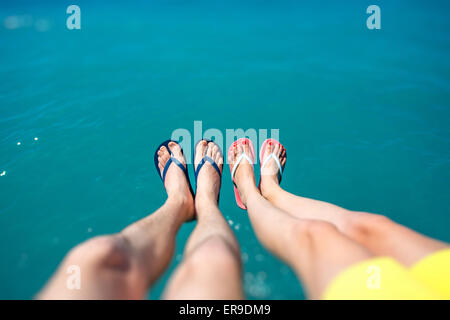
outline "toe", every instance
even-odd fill
[[[239,156],[245,153],[248,156],[250,156],[250,151],[248,141],[244,141],[242,145],[239,146],[238,156]],[[243,161],[242,163],[248,164],[249,162],[249,161],[245,159],[241,160]]]
[[[280,145],[277,143],[273,145],[273,149],[272,153],[273,153],[278,156],[279,154],[280,149]]]
[[[213,158],[215,162],[219,167],[220,171],[222,171],[223,163],[223,157],[219,149],[218,152],[215,153],[215,157]]]
[[[198,164],[201,160],[206,154],[207,148],[207,142],[204,140],[203,140],[199,142],[195,151],[195,160],[194,162],[197,167]]]
[[[216,145],[213,150],[213,157],[211,158],[215,159],[213,160],[217,162],[217,160],[221,157],[221,153],[218,147]]]
[[[165,147],[161,147],[163,148],[159,151],[159,156],[158,158],[160,162],[164,165],[166,161],[167,161],[170,156],[169,152],[168,151]]]
[[[286,151],[283,147],[282,157],[285,158],[286,158],[286,154],[287,156]]]
[[[209,142],[208,144],[207,151],[206,155],[211,158],[213,158],[213,151],[215,144],[213,142]]]
[[[239,150],[240,147],[237,144],[233,146],[232,153],[232,162],[234,163],[238,156]]]
[[[170,155],[167,149],[164,146],[160,148],[160,149],[158,152],[158,166],[160,170],[161,174],[167,162],[170,157]]]
[[[199,151],[203,158],[206,154],[207,150],[207,146],[208,144],[206,140],[202,140],[200,144],[200,146]]]
[[[228,162],[231,166],[232,165],[234,164],[234,160],[236,155],[236,147],[235,143],[233,143],[228,150]]]
[[[269,142],[267,144],[264,155],[264,159],[271,154],[273,149],[273,145],[272,141],[269,140]]]
[[[233,164],[234,160],[234,149],[230,149],[232,150],[229,150],[228,155],[228,162],[229,164]]]
[[[179,153],[180,147],[176,142],[172,141],[170,142],[169,142],[168,146],[172,153]]]
[[[210,156],[214,159],[216,159],[217,154],[219,154],[220,153],[218,145],[217,146],[216,143],[212,149],[212,156]]]
[[[241,155],[244,151],[244,146],[242,145],[238,145],[236,149],[236,158]]]
[[[174,157],[178,160],[183,164],[187,163],[185,161],[185,160],[181,147],[178,143],[174,142],[170,142],[168,145]]]
[[[243,152],[245,152],[248,156],[249,154],[249,144],[247,140],[245,140],[242,142]]]

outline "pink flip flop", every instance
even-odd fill
[[[281,183],[283,168],[281,164],[280,159],[273,153],[272,153],[264,159],[263,159],[266,149],[268,145],[274,145],[278,144],[281,148],[281,150],[286,150],[282,144],[276,140],[274,139],[266,139],[262,145],[260,150],[260,154],[259,158],[261,167],[260,171],[262,176],[262,171],[263,169],[270,159],[274,159],[278,167],[278,182]],[[287,157],[287,152],[286,154],[286,159]]]
[[[238,157],[233,167],[230,165],[231,176],[234,186],[235,197],[237,205],[242,209],[245,210],[247,209],[245,205],[242,203],[235,181],[234,176],[237,169],[237,168],[243,159],[245,159],[253,166],[254,166],[255,158],[255,153],[253,145],[251,141],[247,138],[241,138],[236,141],[230,146],[228,150],[229,155],[231,151],[232,153],[232,148],[238,145],[247,144],[249,145],[250,153],[251,154],[246,154],[245,152]]]

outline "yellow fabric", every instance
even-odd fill
[[[382,257],[367,260],[356,264],[348,268],[339,274],[330,284],[323,295],[323,299],[336,300],[346,299],[363,300],[391,299],[398,300],[437,299],[450,299],[450,250],[443,250],[423,259],[412,268],[407,269],[392,258]]]
[[[426,257],[420,261],[410,269],[411,275],[420,282],[425,284],[429,287],[443,296],[447,299],[450,299],[450,249],[446,249],[434,253]]]

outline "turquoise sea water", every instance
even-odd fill
[[[31,298],[41,288],[70,248],[92,236],[116,232],[156,209],[166,196],[152,163],[154,148],[177,128],[193,129],[193,121],[202,120],[204,130],[214,127],[223,131],[232,128],[279,129],[281,142],[287,147],[289,158],[283,181],[284,187],[293,193],[331,202],[351,209],[382,213],[399,222],[430,236],[450,242],[450,126],[450,5],[448,1],[175,1],[135,1],[125,4],[118,1],[76,1],[82,11],[82,31],[69,31],[66,27],[66,7],[70,4],[63,1],[0,1],[0,173],[5,172],[0,178],[0,298]],[[247,298],[304,299],[301,285],[288,267],[266,251],[257,241],[245,213],[235,206],[229,171],[225,169],[220,208],[232,225],[241,245],[244,264],[243,276]],[[151,292],[150,298],[158,298],[168,277],[180,259],[184,244],[195,223],[182,226],[177,239],[177,250],[170,268]],[[371,31],[366,28],[366,7],[378,3],[382,14],[382,30]]]

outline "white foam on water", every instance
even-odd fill
[[[262,262],[264,260],[264,256],[262,254],[258,254],[255,256],[255,260],[258,262]]]
[[[50,28],[50,22],[48,20],[44,19],[40,19],[36,21],[35,25],[35,29],[39,32],[45,32],[49,30]]]
[[[18,29],[24,27],[30,27],[33,23],[33,19],[31,15],[11,15],[13,16],[9,16],[4,19],[3,24],[6,29],[11,30]]]
[[[259,271],[257,275],[252,274],[254,273],[247,272],[244,276],[244,287],[246,292],[247,292],[254,297],[262,299],[267,297],[270,293],[270,289],[265,281],[266,279],[266,273],[264,272],[260,272]]]
[[[16,29],[20,27],[20,20],[18,16],[10,16],[4,19],[4,25],[6,29],[12,30]]]

